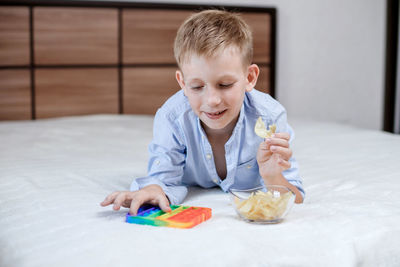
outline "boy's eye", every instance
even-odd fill
[[[232,86],[234,84],[232,83],[228,84],[220,84],[218,85],[222,88],[228,88]]]
[[[204,87],[202,86],[191,86],[191,89],[196,90],[198,90]]]

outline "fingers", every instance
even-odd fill
[[[289,147],[289,143],[288,140],[281,138],[267,138],[264,143],[270,146],[273,145],[285,147]]]
[[[267,143],[263,142],[262,142],[259,147],[258,151],[257,152],[257,162],[260,164],[269,160],[273,153],[269,150],[269,145]]]
[[[171,211],[171,210],[168,199],[164,196],[162,197],[160,198],[162,199],[160,199],[158,204],[161,209],[165,212],[167,212]]]
[[[281,158],[278,160],[278,164],[285,170],[289,169],[291,167],[291,163],[288,161]]]
[[[292,150],[289,148],[282,147],[278,146],[271,146],[270,149],[273,152],[271,153],[276,153],[280,155],[283,159],[288,160],[291,158],[292,154]]]
[[[283,140],[289,141],[290,139],[290,134],[286,132],[281,132],[277,133],[274,133],[272,136],[272,138],[285,139]]]
[[[129,213],[134,216],[136,216],[139,209],[142,204],[146,203],[150,203],[153,205],[158,205],[160,197],[160,195],[165,197],[165,195],[160,186],[159,190],[161,191],[157,191],[158,188],[153,185],[150,185],[145,187],[138,191],[134,192],[130,205],[130,209]]]
[[[149,185],[137,191],[118,191],[113,193],[106,197],[104,201],[99,204],[102,206],[106,206],[114,203],[113,208],[115,210],[120,210],[121,206],[130,208],[130,214],[136,216],[139,209],[142,204],[146,203],[150,203],[154,205],[158,205],[165,213],[171,211],[169,201],[166,196],[162,188],[158,185]]]
[[[127,200],[127,194],[125,192],[121,192],[121,193],[117,195],[114,201],[114,204],[113,209],[115,210],[119,210],[124,201]]]
[[[133,199],[131,202],[129,213],[130,215],[135,216],[137,215],[137,211],[138,211],[140,207],[143,203],[139,198],[139,200],[137,199]]]
[[[275,133],[272,138],[267,138],[260,146],[261,151],[262,150],[269,150],[273,153],[276,153],[280,155],[283,159],[288,160],[290,159],[292,155],[292,151],[289,144],[290,137],[289,133]]]
[[[139,209],[142,204],[146,203],[150,203],[154,205],[158,205],[164,212],[168,212],[171,211],[170,205],[168,200],[165,195],[161,195],[156,199],[152,199],[151,197],[147,197],[143,198],[142,195],[137,195],[139,196],[133,199],[132,200],[130,204],[130,209],[129,213],[134,216],[136,216]]]
[[[284,170],[289,169],[291,166],[291,162],[290,164],[289,160],[285,160],[281,155],[274,153],[272,157],[271,157],[275,163],[281,167],[283,171]]]
[[[262,142],[261,144],[260,142],[259,149],[263,152],[269,152],[270,148],[270,144],[267,142]]]
[[[113,200],[117,197],[116,196],[121,192],[117,191],[115,192],[114,192],[107,196],[104,200],[102,200],[104,201],[99,204],[104,207],[105,206],[112,204],[115,201]]]

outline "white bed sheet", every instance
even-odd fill
[[[20,122],[0,122],[0,267],[49,266],[400,266],[400,170],[398,166],[400,155],[400,136],[336,124],[296,120],[290,121],[296,132],[294,154],[299,162],[306,192],[305,204],[296,205],[285,221],[275,225],[253,225],[240,220],[235,213],[226,194],[217,188],[209,190],[192,188],[184,204],[209,207],[214,211],[211,219],[191,229],[178,229],[128,224],[124,222],[126,209],[116,212],[98,205],[113,190],[127,190],[133,177],[145,176],[147,164],[147,145],[151,139],[153,116],[98,115]]]

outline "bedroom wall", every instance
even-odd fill
[[[374,129],[381,129],[383,116],[385,24],[386,1],[376,0],[328,0],[324,1],[314,0],[298,0],[294,1],[270,0],[224,0],[218,1],[194,0],[159,0],[153,2],[172,3],[228,4],[237,5],[260,6],[274,6],[278,8],[277,86],[276,90],[278,99],[287,109],[290,117],[299,117],[338,122]]]

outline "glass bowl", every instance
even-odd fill
[[[269,224],[281,222],[289,212],[293,205],[295,200],[295,195],[288,187],[277,185],[270,185],[265,188],[261,186],[260,187],[242,190],[243,189],[230,189],[229,192],[230,197],[233,206],[238,215],[244,220],[251,223]]]

